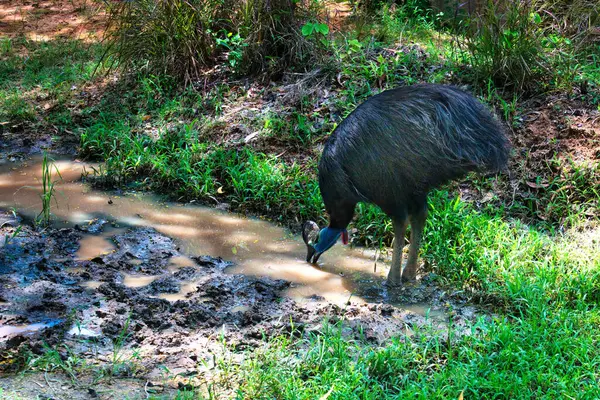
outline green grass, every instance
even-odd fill
[[[56,192],[55,186],[62,178],[60,173],[53,160],[49,159],[47,153],[44,152],[42,163],[42,192],[40,195],[42,202],[42,209],[36,218],[37,224],[44,226],[49,226],[51,219],[51,206],[52,200],[55,200]],[[59,176],[57,179],[55,175]]]
[[[395,399],[404,398],[427,399],[458,399],[461,394],[466,398],[489,399],[554,399],[558,398],[593,399],[600,395],[600,386],[598,382],[599,345],[600,333],[596,328],[600,315],[597,309],[580,308],[550,311],[548,310],[510,320],[500,318],[487,322],[481,319],[471,327],[469,335],[458,336],[454,328],[450,327],[450,342],[446,336],[425,328],[416,331],[412,338],[396,338],[379,347],[362,340],[351,339],[343,335],[343,322],[334,324],[325,323],[319,331],[298,337],[297,333],[271,338],[267,344],[251,353],[240,363],[233,363],[225,357],[218,360],[219,373],[210,384],[197,392],[181,392],[175,399],[216,399],[225,398],[248,399]],[[220,396],[219,393],[233,389],[234,396]]]
[[[42,42],[16,41],[15,45],[3,45],[5,54],[0,59],[0,122],[18,123],[27,122],[36,127],[53,127],[60,132],[73,129],[73,109],[75,104],[74,97],[84,89],[80,85],[91,81],[97,66],[101,72],[103,67],[97,63],[102,48],[99,44],[85,45],[77,41],[61,40],[46,43]],[[5,39],[5,43],[12,43],[12,39]]]
[[[136,348],[125,347],[131,333],[130,322],[130,315],[123,325],[118,335],[112,339],[112,354],[108,360],[102,360],[84,355],[63,343],[53,346],[42,343],[43,351],[37,351],[33,352],[26,346],[19,348],[11,362],[15,365],[10,369],[24,372],[64,373],[75,387],[83,385],[82,378],[93,385],[101,381],[107,381],[119,377],[133,377],[144,368],[141,363],[140,350]],[[95,354],[97,344],[96,339],[79,339],[77,347],[82,346],[93,349]],[[70,318],[76,327],[80,328],[82,322]],[[76,316],[73,312],[72,317]]]
[[[51,91],[56,90],[62,90],[63,86],[90,80],[97,65],[97,61],[102,48],[99,44],[86,45],[74,40],[60,40],[49,42],[35,42],[25,41],[17,48],[16,46],[10,49],[0,63],[0,88],[14,87],[16,82],[24,90],[30,90],[38,88]],[[27,52],[27,56],[20,53],[19,48]]]
[[[560,312],[555,315],[524,319],[511,323],[503,322],[479,323],[471,336],[463,337],[449,343],[442,337],[429,334],[420,334],[413,340],[398,339],[390,341],[383,347],[377,347],[343,337],[338,327],[326,327],[321,334],[312,334],[305,339],[297,340],[286,337],[277,338],[230,374],[239,382],[237,399],[316,399],[323,398],[346,399],[396,399],[400,398],[433,399],[445,398],[456,399],[464,392],[464,398],[491,399],[548,399],[565,398],[592,399],[600,395],[597,372],[599,335],[595,327],[599,316],[597,312]]]
[[[51,372],[62,372],[74,383],[78,380],[77,376],[82,373],[88,372],[92,367],[85,359],[68,348],[63,346],[59,347],[53,347],[43,344],[44,352],[40,355],[27,354],[24,360],[25,366],[23,367],[29,371],[42,371],[46,373]]]
[[[0,122],[9,121],[13,123],[17,123],[25,121],[33,121],[36,116],[35,110],[31,104],[29,104],[20,92],[12,90],[8,90],[0,92]]]

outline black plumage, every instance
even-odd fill
[[[345,229],[353,217],[357,202],[374,203],[393,219],[396,236],[392,266],[387,280],[398,285],[401,279],[415,279],[418,250],[426,215],[428,193],[434,188],[463,177],[471,171],[497,172],[506,166],[510,145],[501,125],[487,108],[471,95],[453,86],[426,84],[388,90],[370,98],[354,110],[336,129],[326,143],[319,165],[319,186],[330,220],[329,229]],[[405,229],[410,219],[412,235],[408,262],[404,272],[400,275],[401,258]]]

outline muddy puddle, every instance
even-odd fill
[[[388,295],[383,284],[388,267],[380,261],[375,266],[374,251],[354,249],[338,244],[321,258],[319,268],[305,262],[305,247],[299,235],[293,235],[284,229],[258,219],[246,218],[212,208],[161,202],[155,196],[139,193],[125,193],[120,195],[94,190],[81,182],[82,173],[91,171],[90,165],[70,160],[60,160],[55,162],[63,181],[58,185],[52,211],[55,216],[55,224],[60,227],[80,226],[90,232],[79,241],[78,260],[88,260],[114,251],[115,245],[109,238],[120,231],[115,226],[149,227],[174,239],[182,253],[191,256],[209,255],[229,260],[234,264],[227,272],[285,280],[293,283],[285,295],[299,301],[318,298],[343,306],[350,298],[355,302],[387,302],[424,315],[423,306],[413,307],[414,299],[404,299]],[[41,208],[40,192],[41,168],[39,160],[34,159],[22,166],[11,164],[0,165],[0,208],[14,208],[21,214],[34,218]],[[125,286],[138,287],[149,285],[157,277],[149,276],[126,276]],[[189,258],[182,257],[170,261],[173,270],[191,264]]]
[[[438,288],[427,277],[396,292],[388,292],[383,284],[388,267],[379,262],[374,272],[373,253],[338,245],[322,258],[318,267],[304,262],[305,249],[300,237],[269,223],[204,207],[163,202],[151,195],[132,192],[107,192],[95,190],[80,180],[85,164],[67,160],[55,162],[62,176],[53,206],[54,223],[47,229],[36,228],[27,221],[35,218],[41,207],[39,181],[41,172],[39,162],[34,159],[25,164],[7,163],[0,165],[0,371],[18,370],[27,354],[41,354],[51,345],[82,357],[90,365],[104,365],[115,359],[115,341],[123,341],[121,359],[136,355],[135,366],[124,372],[125,376],[154,380],[163,375],[165,366],[176,375],[203,376],[203,368],[222,348],[222,338],[237,351],[264,345],[264,338],[291,332],[319,332],[325,319],[331,322],[344,321],[344,335],[380,344],[393,336],[418,334],[427,330],[445,331],[450,319],[457,332],[467,333],[479,314],[455,295]]]

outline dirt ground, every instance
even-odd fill
[[[0,32],[7,37],[14,38],[23,37],[29,40],[38,41],[44,41],[62,38],[69,38],[87,41],[98,41],[103,35],[105,24],[105,15],[102,11],[103,7],[102,2],[95,0],[45,0],[41,1],[31,0],[12,0],[0,3]]]

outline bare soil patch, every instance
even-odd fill
[[[0,3],[0,35],[12,38],[22,37],[34,41],[47,41],[62,38],[75,39],[85,41],[96,41],[101,38],[105,27],[105,20],[104,7],[101,2],[94,0],[45,0],[40,1],[30,0],[10,0]]]

